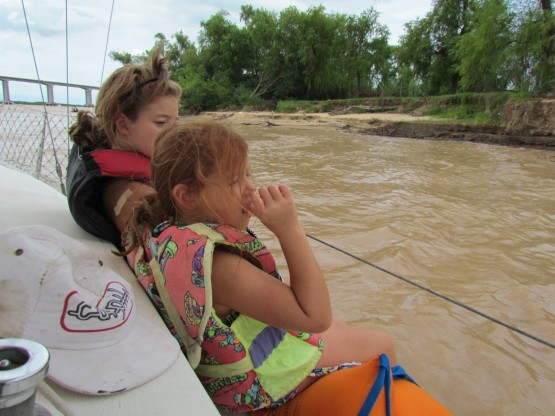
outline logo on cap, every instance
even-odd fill
[[[133,303],[129,291],[123,284],[113,281],[106,285],[104,292],[98,302],[94,305],[84,300],[81,296],[78,291],[72,291],[66,297],[60,323],[64,330],[70,332],[99,332],[112,330],[126,323],[131,315],[133,308]]]

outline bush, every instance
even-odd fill
[[[194,77],[181,82],[182,90],[181,106],[185,113],[197,114],[203,111],[210,110],[218,107],[222,103],[226,102],[228,98],[227,95],[229,94],[227,89],[211,80],[204,80],[199,77]]]

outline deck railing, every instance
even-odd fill
[[[70,142],[68,136],[68,128],[75,120],[78,105],[63,103],[56,103],[54,93],[54,86],[85,90],[85,105],[89,110],[93,111],[92,91],[100,89],[95,86],[40,80],[11,77],[0,75],[0,82],[2,86],[2,100],[0,100],[0,163],[11,166],[25,172],[65,193],[65,182],[67,162],[70,148]],[[46,86],[47,96],[44,104],[40,105],[15,103],[11,99],[9,85],[11,81],[21,83],[31,83]]]
[[[67,135],[68,128],[75,120],[77,114],[68,108],[35,105],[13,104],[0,103],[0,163],[10,166],[29,174],[65,193],[65,182],[68,157],[71,144]]]
[[[2,84],[3,102],[8,103],[12,102],[9,85],[10,81],[25,83],[30,83],[44,85],[47,89],[47,96],[46,105],[56,105],[54,94],[54,86],[60,86],[68,88],[76,88],[84,90],[85,96],[85,106],[89,107],[93,107],[92,92],[100,87],[77,84],[72,84],[60,82],[12,77],[0,75],[0,81]]]

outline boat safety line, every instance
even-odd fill
[[[43,109],[45,115],[42,139],[40,145],[40,157],[36,162],[42,162],[42,156],[44,152],[44,145],[46,130],[47,129],[51,141],[55,163],[56,172],[60,181],[60,186],[63,194],[66,195],[65,184],[62,179],[62,168],[59,161],[53,137],[50,121],[46,107],[46,99],[45,101],[42,85],[39,85],[39,89],[41,94]],[[24,18],[29,39],[31,51],[37,77],[37,81],[40,83],[41,79],[39,73],[36,57],[33,44],[28,20],[24,0],[21,0],[21,2]],[[42,163],[39,163],[36,172],[36,177],[38,178],[40,174],[40,167],[42,167]]]
[[[68,127],[66,137],[66,143],[68,150],[70,147],[70,141],[69,128],[70,124],[69,101],[69,42],[68,19],[68,0],[66,0],[65,5],[65,42],[66,76],[66,122]]]
[[[396,278],[414,286],[431,294],[465,309],[506,328],[547,346],[555,349],[555,344],[552,343],[504,322],[500,320],[463,303],[451,298],[425,286],[400,275],[390,271],[378,265],[366,260],[318,238],[308,234],[307,237],[316,241],[368,265]]]
[[[105,46],[101,76],[99,85],[102,85],[103,81],[105,66],[106,60],[108,47],[110,36],[111,27],[115,0],[112,0],[111,12],[110,13],[109,21]]]

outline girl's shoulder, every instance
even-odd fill
[[[179,252],[179,256],[185,256],[189,258],[195,258],[202,254],[203,259],[207,252],[210,256],[215,248],[222,248],[244,258],[279,279],[274,258],[263,242],[259,240],[253,232],[249,230],[242,231],[226,225],[218,224],[198,223],[186,225],[181,225],[170,220],[159,225],[153,230],[149,246],[151,253],[155,256],[169,255],[174,256]],[[206,250],[208,242],[210,248]]]
[[[171,219],[160,224],[154,228],[152,234],[154,238],[160,238],[165,239],[170,235],[174,235],[180,239],[184,236],[188,236],[188,238],[193,238],[200,239],[204,238],[211,240],[215,243],[238,243],[258,240],[256,236],[253,232],[239,230],[230,226],[221,224],[207,223],[181,224]]]

